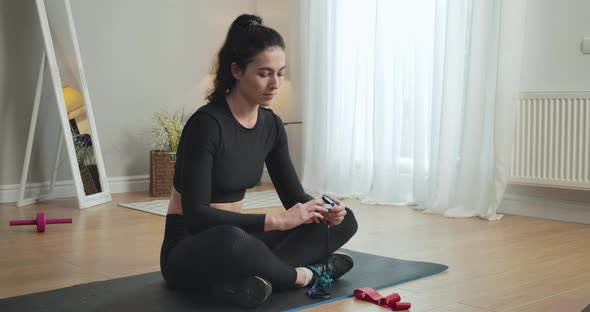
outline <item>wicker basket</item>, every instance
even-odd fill
[[[98,193],[102,192],[102,190],[99,176],[98,169],[97,165],[95,164],[90,164],[92,165],[88,165],[87,167],[91,174],[96,188],[96,192]]]
[[[99,192],[97,188],[90,169],[89,166],[85,166],[80,169],[80,171],[81,177],[84,189],[85,195],[88,196]]]
[[[170,196],[173,184],[173,180],[175,161],[175,152],[168,152],[160,150],[150,150],[150,195],[156,197],[168,197]]]

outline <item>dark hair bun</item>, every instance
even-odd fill
[[[264,25],[261,17],[249,14],[242,14],[233,21],[228,31],[226,39],[218,54],[217,63],[215,67],[216,74],[213,89],[208,93],[207,98],[210,102],[217,102],[222,103],[225,99],[227,92],[233,88],[237,82],[232,73],[232,64],[236,64],[241,71],[245,71],[249,63],[252,62],[256,55],[267,48],[274,47],[280,47],[283,51],[285,48],[285,44],[281,35],[275,30]]]
[[[251,27],[261,26],[263,25],[263,21],[261,17],[254,15],[247,14],[243,14],[238,17],[233,23],[232,28],[234,27],[238,27],[243,29],[247,29]]]

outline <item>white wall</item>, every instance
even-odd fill
[[[530,0],[527,4],[526,26],[525,33],[521,80],[521,92],[547,92],[590,91],[590,54],[581,54],[581,39],[590,36],[590,1],[584,0]],[[590,202],[590,191],[518,185],[508,185],[500,212],[540,217],[573,222],[589,222],[588,211],[587,207]]]
[[[165,109],[170,111],[184,108],[185,114],[189,114],[205,103],[204,92],[210,69],[216,54],[223,42],[229,25],[239,14],[255,12],[255,1],[243,1],[223,0],[209,1],[177,0],[173,1],[115,0],[71,1],[90,91],[108,177],[142,175],[149,174],[149,150],[153,147],[145,132],[151,125],[152,113]]]
[[[216,53],[223,42],[229,25],[239,14],[256,12],[256,0],[241,1],[227,0],[206,1],[180,0],[166,2],[135,0],[104,0],[98,1],[72,0],[72,9],[106,168],[109,178],[149,174],[149,152],[152,143],[145,133],[152,123],[152,112],[184,108],[185,113],[189,114],[205,103],[204,92],[207,87],[208,74]],[[0,139],[0,186],[19,184],[41,54],[44,48],[34,0],[17,1],[0,1],[0,131],[2,135]],[[48,74],[45,80],[37,134],[31,167],[30,181],[46,181],[53,165],[59,125],[53,89]],[[64,163],[58,179],[68,179],[68,164]]]
[[[139,0],[107,0],[101,1],[71,0],[72,9],[107,174],[110,179],[120,177],[145,176],[149,175],[149,152],[152,143],[145,132],[151,125],[151,113],[163,110],[183,109],[187,115],[204,104],[204,94],[209,85],[209,71],[230,24],[241,13],[254,13],[262,16],[266,24],[274,28],[282,34],[287,44],[287,79],[278,97],[271,107],[286,122],[301,121],[301,106],[292,104],[297,96],[297,86],[291,86],[290,73],[296,71],[294,63],[296,44],[291,31],[297,27],[294,12],[296,1],[249,0],[245,1],[224,0],[212,1],[177,0],[165,3]],[[3,67],[0,76],[1,144],[0,193],[10,189],[15,192],[21,173],[37,75],[43,44],[34,0],[0,1],[0,40],[3,44],[0,50],[0,63]],[[29,182],[48,181],[53,165],[59,131],[56,104],[52,83],[46,74],[30,172]],[[291,155],[297,171],[301,169],[301,125],[288,125],[287,130]],[[64,157],[57,180],[72,179],[67,161]]]
[[[522,73],[521,90],[526,92],[537,91],[590,91],[590,54],[581,54],[581,40],[585,37],[590,37],[590,0],[533,0],[527,3],[526,29],[524,44],[524,56],[522,66]]]
[[[279,94],[270,107],[285,122],[298,122],[302,121],[302,109],[301,104],[298,99],[298,86],[293,84],[292,77],[297,74],[297,51],[298,49],[296,33],[297,29],[296,0],[257,0],[256,7],[256,13],[262,17],[266,25],[275,29],[282,35],[286,43],[287,68],[285,81],[279,92]],[[295,167],[300,176],[302,167],[302,124],[291,124],[286,127],[289,145],[290,154]]]
[[[521,92],[547,92],[590,91],[590,54],[581,54],[581,40],[585,37],[590,37],[590,1],[584,0],[534,0],[527,3],[526,25],[524,43],[524,56],[522,65]],[[571,190],[564,190],[525,186],[511,186],[507,189],[507,193],[528,196],[559,198],[574,200],[590,201],[590,196],[589,192]]]
[[[34,0],[25,0],[21,1],[0,1],[0,186],[19,182],[25,151],[27,134],[41,58],[41,52],[43,48],[43,42],[36,11]],[[31,166],[37,166],[40,157],[32,157]],[[52,84],[45,84],[47,90]]]

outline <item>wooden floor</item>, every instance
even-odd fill
[[[398,258],[442,263],[451,267],[447,272],[382,290],[383,294],[398,292],[404,300],[412,303],[411,311],[453,312],[516,311],[522,312],[555,311],[564,312],[581,310],[590,303],[590,226],[515,216],[505,216],[501,221],[489,222],[475,218],[455,219],[421,213],[406,207],[370,206],[349,199],[345,204],[354,210],[360,227],[358,233],[345,247],[354,250]],[[12,204],[0,204],[0,298],[48,290],[83,283],[120,277],[159,270],[159,251],[163,235],[165,217],[118,207],[118,203],[152,200],[147,193],[114,194],[112,203],[78,211],[74,199],[54,200],[20,208]],[[36,233],[34,227],[8,227],[8,221],[14,219],[32,219],[37,211],[45,211],[49,217],[72,217],[74,224],[50,225],[45,233]],[[309,311],[386,311],[376,306],[353,299],[346,299],[314,308]],[[271,213],[281,210],[274,208],[264,210]],[[270,188],[264,185],[253,191]]]

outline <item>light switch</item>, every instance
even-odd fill
[[[586,37],[588,38],[583,38],[582,43],[582,53],[586,54],[590,54],[590,37]]]

